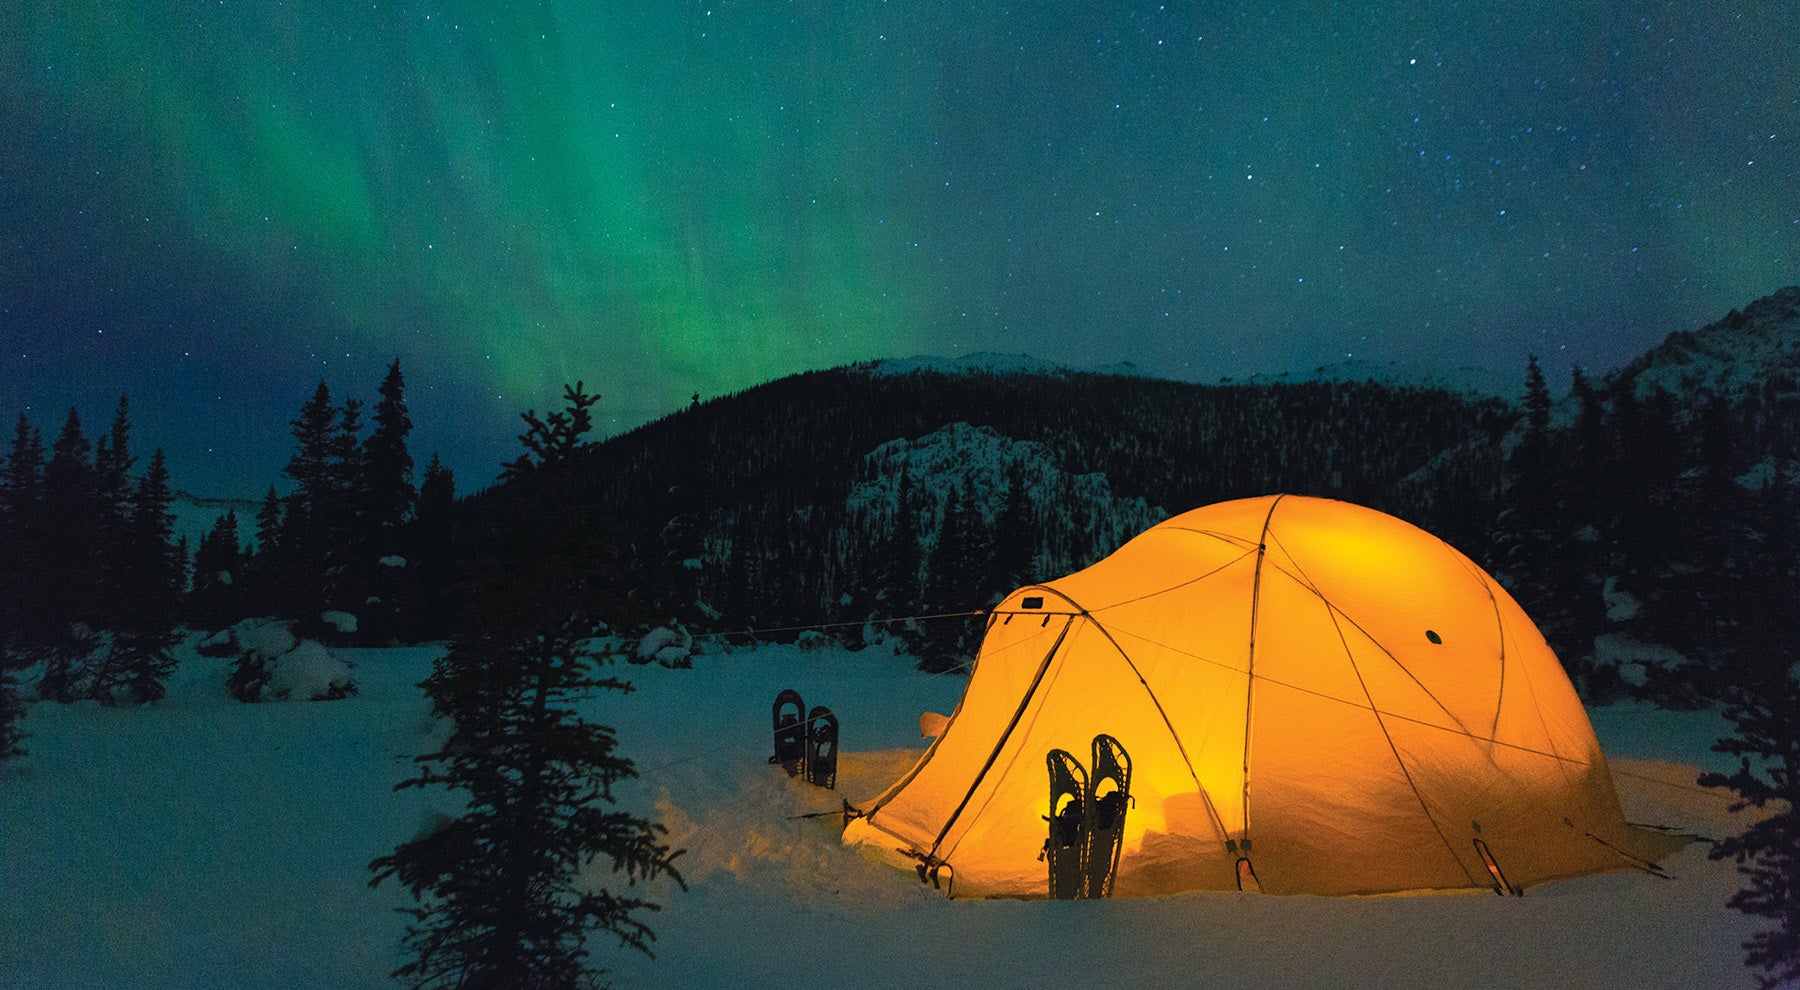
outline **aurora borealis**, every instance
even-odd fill
[[[790,372],[908,353],[1022,352],[1079,366],[1124,361],[1191,381],[1306,368],[1344,358],[1521,369],[1531,351],[1559,378],[1572,361],[1600,370],[1800,277],[1800,5],[1607,2],[1213,4],[860,2],[728,3],[12,0],[0,21],[0,416],[24,410],[49,433],[72,402],[95,428],[127,391],[145,443],[167,445],[178,484],[199,491],[253,496],[275,479],[288,449],[287,423],[322,375],[337,393],[368,397],[395,355],[407,372],[418,461],[440,449],[467,489],[490,481],[526,406],[546,407],[577,377],[604,394],[609,431]]]

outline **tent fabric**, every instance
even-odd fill
[[[1296,496],[1266,496],[1203,507],[1165,520],[1085,570],[1009,594],[994,608],[964,698],[917,765],[849,822],[843,839],[898,863],[921,864],[945,878],[952,896],[1046,897],[1048,872],[1040,859],[1050,811],[1044,754],[1054,748],[1085,755],[1097,733],[1113,735],[1129,752],[1135,768],[1115,897],[1239,888],[1240,860],[1269,893],[1365,894],[1497,887],[1483,850],[1512,888],[1614,869],[1649,868],[1681,842],[1625,823],[1599,743],[1567,676],[1536,626],[1491,577],[1443,541],[1394,517],[1345,502]]]

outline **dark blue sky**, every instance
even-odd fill
[[[1287,4],[1251,13],[1217,4],[685,3],[122,3],[70,0],[0,7],[0,414],[24,410],[49,433],[72,402],[98,428],[121,390],[131,395],[142,445],[167,445],[178,485],[206,493],[256,494],[279,477],[290,419],[318,380],[367,400],[395,355],[407,371],[419,462],[439,449],[467,489],[490,481],[524,407],[554,404],[561,382],[580,378],[605,395],[610,430],[786,373],[882,356],[1000,350],[1082,365],[1130,360],[1153,372],[1200,381],[1359,359],[1519,370],[1534,351],[1560,382],[1570,362],[1605,368],[1800,277],[1800,5],[1600,2]]]

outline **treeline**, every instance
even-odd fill
[[[371,644],[416,641],[443,635],[448,626],[446,532],[455,495],[453,474],[433,455],[415,488],[414,465],[406,443],[412,427],[404,399],[404,378],[396,360],[380,384],[368,436],[364,437],[363,402],[351,397],[337,405],[323,380],[291,423],[296,449],[282,472],[292,485],[285,498],[271,484],[255,517],[252,543],[246,548],[242,521],[228,511],[195,551],[190,618],[195,627],[217,628],[248,615],[274,615],[297,619],[301,633],[323,632],[332,613],[340,632],[355,618],[354,641]]]
[[[295,449],[283,473],[293,484],[284,498],[272,485],[254,521],[227,511],[195,548],[172,536],[174,496],[161,449],[137,472],[127,399],[121,396],[109,429],[91,440],[73,408],[48,448],[39,428],[21,413],[0,469],[0,755],[17,751],[18,671],[36,668],[38,698],[60,702],[143,703],[163,697],[179,628],[218,629],[253,615],[291,619],[299,635],[331,635],[339,642],[384,643],[442,636],[449,626],[447,526],[455,496],[453,476],[434,456],[415,489],[402,373],[396,360],[381,383],[367,434],[360,400],[335,402],[323,381],[292,423]]]
[[[1740,393],[1709,392],[1681,397],[1640,381],[1632,369],[1597,387],[1575,368],[1567,412],[1553,425],[1551,400],[1534,358],[1527,372],[1524,423],[1507,460],[1503,505],[1490,538],[1477,555],[1507,585],[1543,631],[1586,696],[1601,700],[1628,692],[1647,693],[1664,704],[1692,705],[1723,696],[1727,686],[1755,676],[1754,667],[1778,662],[1783,673],[1796,658],[1792,616],[1800,613],[1800,543],[1796,543],[1796,436],[1800,436],[1800,390],[1791,376],[1775,375]]]
[[[1035,444],[1064,477],[1103,473],[1115,493],[1173,512],[1229,498],[1284,491],[1348,499],[1392,511],[1437,531],[1486,534],[1500,491],[1498,440],[1518,415],[1500,400],[1476,401],[1437,390],[1342,382],[1217,386],[1103,375],[879,374],[853,367],[798,375],[703,404],[595,446],[582,466],[590,493],[619,533],[631,586],[681,620],[717,629],[838,622],[983,607],[1021,581],[1053,577],[1006,558],[1009,554],[1063,568],[1085,565],[1118,545],[1093,519],[1070,519],[1056,493],[1016,504],[1003,523],[993,508],[1012,496],[1002,491],[976,493],[989,502],[951,541],[971,550],[963,562],[984,577],[968,580],[939,572],[930,557],[951,514],[944,501],[911,488],[897,515],[855,513],[845,503],[853,485],[869,479],[868,453],[887,440],[922,436],[959,421]],[[1484,472],[1433,467],[1444,451],[1461,447],[1489,456]],[[473,518],[495,511],[484,492],[467,506]]]
[[[90,442],[75,411],[71,410],[47,453],[41,432],[21,414],[0,473],[0,670],[9,706],[14,670],[42,664],[38,695],[61,703],[92,698],[108,705],[154,701],[164,695],[163,681],[174,664],[170,653],[185,586],[185,547],[171,541],[171,488],[162,450],[155,451],[141,475],[134,475],[128,403],[121,396],[110,429]],[[0,737],[0,750],[13,745]]]

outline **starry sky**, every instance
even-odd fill
[[[395,356],[406,372],[418,462],[440,450],[465,491],[488,483],[515,447],[519,410],[555,406],[564,380],[601,392],[607,432],[788,373],[886,356],[1018,351],[1079,366],[1129,361],[1157,374],[1200,382],[1356,359],[1517,370],[1536,352],[1557,382],[1572,362],[1603,370],[1800,277],[1800,4],[1553,0],[1264,4],[807,0],[801,2],[340,0],[12,0],[0,6],[0,415],[28,414],[49,435],[74,403],[91,429],[103,427],[121,390],[131,396],[139,446],[166,445],[178,486],[206,494],[257,495],[275,480],[291,448],[287,425],[318,380],[368,401]]]

